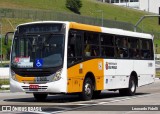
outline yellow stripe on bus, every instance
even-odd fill
[[[103,71],[104,73],[103,63],[103,59],[93,59],[91,60],[90,60],[80,63],[69,68],[68,69],[68,81],[67,85],[68,93],[77,92],[82,92],[83,85],[84,81],[84,79],[87,73],[90,72],[94,75],[95,79],[95,90],[103,90],[104,88],[104,75]]]
[[[101,28],[97,26],[95,26],[83,24],[72,22],[71,22],[69,27],[73,29],[83,30],[97,32],[102,32]]]
[[[16,74],[16,77],[15,77],[18,82],[29,82],[33,83],[35,81],[35,77],[23,77],[19,75]]]

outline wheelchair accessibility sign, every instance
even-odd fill
[[[36,59],[36,61],[35,65],[37,68],[41,68],[43,65],[43,59]]]

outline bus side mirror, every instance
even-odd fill
[[[14,32],[7,32],[5,36],[4,45],[8,45],[8,40],[9,36],[14,34]]]

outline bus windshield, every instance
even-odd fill
[[[15,35],[13,42],[12,52],[11,57],[11,63],[12,67],[19,68],[42,68],[57,67],[62,65],[63,63],[64,42],[64,35],[62,34],[54,34],[46,33],[44,34],[32,34],[28,35],[26,34],[18,35],[20,34]]]

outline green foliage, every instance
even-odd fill
[[[11,42],[12,42],[9,38],[8,45],[4,45],[4,38],[2,38],[2,52],[4,60],[9,60],[9,58],[11,47]],[[0,49],[0,55],[1,53],[1,47]],[[0,43],[0,45],[1,45],[1,44]]]
[[[79,11],[82,6],[82,4],[81,0],[66,0],[66,7],[72,11],[76,13],[80,13],[80,11]]]
[[[160,41],[157,37],[155,40],[154,38],[155,49],[155,53],[159,54],[160,52]],[[159,73],[160,75],[160,72]]]
[[[117,6],[115,5],[98,2],[95,0],[79,0],[83,3],[83,7],[80,8],[81,15],[86,16],[98,18],[101,18],[101,13],[96,11],[99,10],[103,10],[104,14],[104,19],[115,20],[124,22],[128,22],[134,24],[136,24],[139,19],[144,15],[151,15],[151,13],[146,12],[128,8]],[[74,13],[65,6],[66,4],[66,0],[0,0],[0,7],[3,8],[23,9],[38,10],[47,10],[64,12],[69,13]],[[160,30],[160,26],[158,24],[158,18],[147,18],[137,27],[140,27],[144,31],[148,31],[158,32],[158,34]],[[11,26],[7,27],[6,26],[6,30],[12,27],[9,27]],[[13,20],[15,19],[11,19],[11,21]],[[4,25],[3,27],[5,27]],[[22,24],[22,21],[21,22]],[[4,32],[4,29],[3,30]]]
[[[0,79],[0,85],[9,85],[10,84],[9,79]]]

